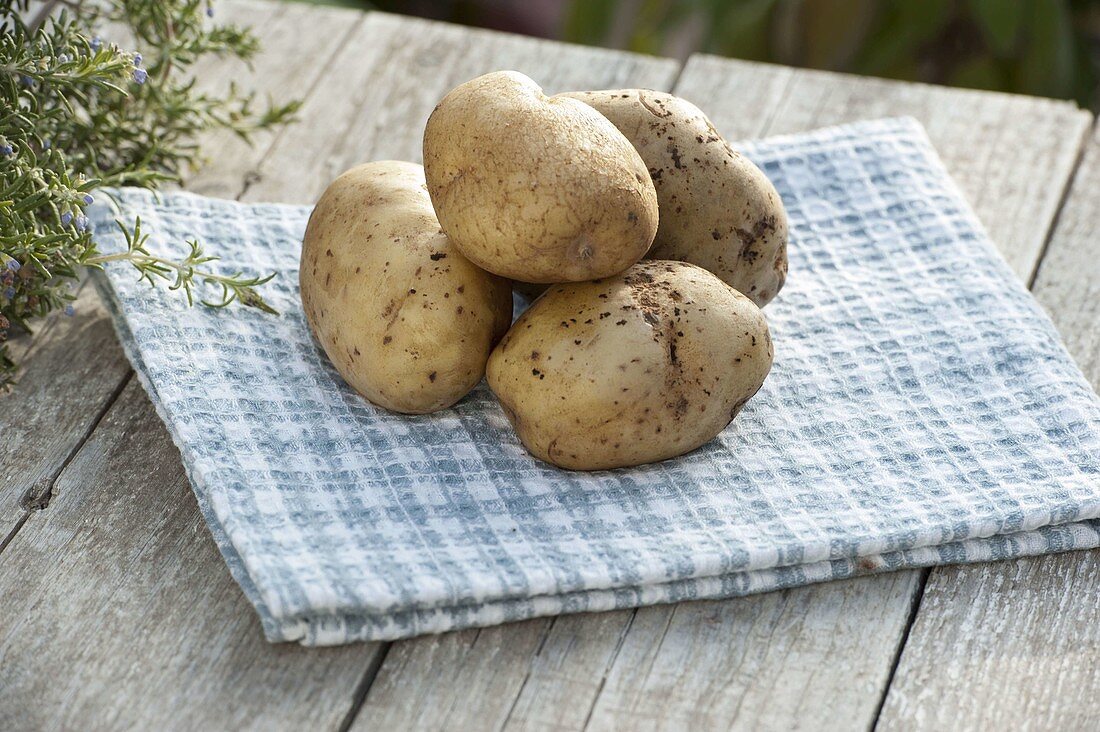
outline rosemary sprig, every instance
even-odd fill
[[[273,313],[256,290],[271,278],[214,271],[215,256],[206,254],[198,241],[189,241],[190,254],[179,260],[152,252],[137,220],[131,225],[120,222],[129,246],[126,253],[100,255],[85,213],[101,188],[128,185],[155,189],[165,182],[177,182],[203,162],[196,136],[210,129],[228,129],[248,141],[254,131],[290,122],[299,103],[262,105],[234,85],[221,96],[198,91],[192,68],[196,61],[210,56],[252,59],[260,45],[246,29],[217,23],[209,0],[63,0],[64,10],[33,28],[27,27],[27,0],[0,0],[0,390],[12,383],[17,369],[5,342],[14,333],[30,330],[34,320],[58,309],[72,314],[73,287],[82,270],[112,261],[130,261],[142,279],[183,292],[188,302],[223,308],[235,302]],[[99,34],[122,24],[142,50],[124,49]],[[209,286],[217,296],[201,297],[198,287]]]
[[[151,255],[145,245],[149,235],[141,231],[141,218],[137,217],[132,228],[128,228],[122,221],[115,220],[127,243],[127,250],[119,253],[88,258],[84,263],[93,266],[101,266],[107,262],[127,261],[138,270],[140,280],[148,281],[151,286],[156,286],[158,280],[170,281],[169,290],[183,290],[189,305],[194,305],[196,281],[220,288],[220,294],[217,300],[199,299],[200,303],[210,308],[224,308],[238,299],[242,304],[273,314],[279,313],[264,301],[255,289],[274,278],[274,274],[261,277],[248,277],[239,272],[229,275],[218,274],[199,267],[207,263],[217,261],[219,257],[207,254],[197,240],[187,240],[190,251],[184,259],[178,261]]]

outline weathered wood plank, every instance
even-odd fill
[[[509,625],[463,631],[392,644],[379,672],[352,726],[352,730],[398,729],[454,730],[499,729],[521,689],[528,666],[545,638],[551,623],[550,619],[538,619]]]
[[[1033,292],[1050,316],[1064,339],[1068,349],[1095,389],[1100,390],[1100,126],[1096,126],[1087,147],[1032,288]]]
[[[349,42],[368,17],[354,10],[301,3],[272,3],[265,0],[234,0],[218,18],[248,26],[250,19],[258,19],[252,29],[263,41],[262,49],[249,67],[238,61],[231,67],[220,68],[211,81],[219,90],[235,79],[239,87],[259,89],[257,101],[263,103],[269,94],[280,104],[295,98],[308,102],[313,96],[332,102],[319,81],[347,72],[337,66],[333,55],[340,49],[352,48]],[[255,132],[250,144],[231,132],[220,131],[205,136],[202,145],[205,162],[201,169],[187,177],[184,186],[189,191],[214,197],[239,198],[246,188],[253,172],[269,154],[277,139],[283,135],[297,140],[300,154],[311,155],[311,144],[302,142],[303,124],[296,124],[274,131]],[[308,168],[312,164],[299,158],[291,170]],[[333,115],[330,124],[339,124],[343,118]]]
[[[1100,728],[1100,666],[1097,662],[1100,644],[1100,551],[1087,551],[989,564],[948,568],[933,572],[878,723],[881,730],[995,729],[1038,730],[1063,729],[1083,730]]]
[[[304,111],[301,125],[279,139],[244,199],[311,203],[334,177],[359,162],[380,159],[420,161],[423,126],[438,100],[454,86],[480,74],[499,69],[513,69],[529,74],[549,92],[588,87],[639,86],[668,89],[679,66],[672,60],[552,42],[372,12],[359,32],[331,65],[340,72],[324,75],[315,93],[331,101],[329,105]],[[308,166],[303,165],[302,141],[308,139],[318,150]],[[347,130],[334,129],[331,120],[350,117],[353,123]],[[294,171],[293,175],[278,175],[274,171]]]
[[[935,569],[932,573],[880,719],[882,729],[941,729],[946,726],[977,729],[1095,729],[1100,727],[1100,602],[1100,552],[1094,550],[984,565]],[[1095,388],[1100,389],[1100,204],[1100,132],[1093,135],[1056,226],[1033,289],[1063,335],[1069,349]]]
[[[556,617],[544,644],[527,669],[523,687],[506,721],[505,730],[583,729],[610,668],[635,620],[632,609],[606,613]]]
[[[174,447],[136,379],[132,379],[96,431],[59,478],[53,504],[30,519],[34,527],[15,536],[0,564],[0,669],[0,729],[296,729],[335,728],[352,705],[356,685],[375,650],[356,646],[319,650],[265,644],[252,609],[230,577],[202,519]]]
[[[74,317],[54,316],[24,359],[25,371],[16,389],[6,396],[0,396],[0,431],[4,434],[0,444],[0,542],[24,519],[26,512],[48,503],[53,481],[73,452],[92,430],[99,418],[114,399],[130,369],[104,310],[91,285],[83,288],[76,302]]]
[[[588,730],[705,729],[859,729],[872,719],[888,677],[913,594],[916,573],[906,572],[880,577],[851,580],[723,602],[700,602],[640,609],[595,706]]]

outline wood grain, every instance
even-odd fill
[[[0,669],[0,729],[304,729],[336,727],[353,704],[356,683],[378,649],[356,646],[312,651],[288,644],[273,646],[263,640],[254,611],[230,577],[202,519],[174,447],[135,378],[57,481],[57,495],[47,511],[36,512],[9,546],[0,565]]]
[[[637,86],[668,88],[679,66],[672,60],[580,46],[575,46],[373,12],[331,66],[340,72],[324,75],[314,93],[329,102],[303,111],[301,124],[282,136],[255,176],[244,199],[312,203],[331,180],[348,168],[364,161],[386,159],[420,161],[423,126],[436,103],[453,87],[480,74],[499,69],[512,69],[528,73],[549,92],[588,87]],[[333,125],[333,121],[350,119],[350,126]],[[282,175],[277,171],[293,171],[294,175]]]
[[[137,386],[131,383],[90,439],[61,471],[53,506],[26,519],[0,560],[0,727],[103,725],[178,728],[257,726],[335,727],[368,683],[381,646],[365,644],[331,652],[263,645],[252,613],[214,550],[178,467],[178,457]],[[429,726],[580,729],[641,725],[645,708],[670,727],[692,722],[717,726],[870,726],[915,595],[918,573],[906,572],[729,601],[550,619],[403,642],[391,647],[355,723],[356,728]],[[269,84],[287,74],[310,91],[300,126],[265,139],[251,152],[226,139],[215,143],[215,166],[193,180],[197,190],[253,200],[312,201],[332,176],[361,160],[390,156],[418,160],[421,123],[445,89],[480,72],[507,66],[528,72],[551,90],[632,85],[665,88],[676,72],[673,62],[548,43],[372,14],[364,21],[335,10],[325,38],[304,30],[312,16],[255,2],[237,6],[264,20],[263,37],[284,38],[261,63]],[[1009,97],[956,99],[961,92],[697,57],[689,64],[676,90],[704,106],[727,137],[740,138],[886,114],[912,114],[921,120],[1019,273],[1030,273],[1066,182],[1088,119],[1059,103]],[[66,444],[71,455],[99,416],[82,409]],[[288,70],[286,59],[302,59],[294,44],[318,42],[319,56]],[[1079,280],[1068,303],[1094,292]],[[1061,276],[1040,270],[1038,287]],[[79,361],[92,352],[84,346],[66,357]],[[1080,210],[1081,232],[1095,224]],[[66,397],[58,390],[50,398],[63,408]],[[1095,260],[1067,259],[1069,269]],[[32,447],[24,437],[11,455]],[[1078,593],[1091,585],[1075,578]],[[26,699],[42,699],[27,711]]]
[[[588,730],[719,729],[842,730],[866,728],[879,703],[908,614],[917,578],[913,571],[877,577],[869,577],[761,595],[734,601],[685,603],[639,610],[594,708]]]
[[[1095,389],[1100,390],[1100,243],[1100,125],[1094,130],[1071,189],[1058,220],[1032,289],[1062,335],[1069,351]]]
[[[278,103],[300,98],[306,105],[302,115],[308,115],[335,102],[331,92],[326,96],[325,79],[341,76],[347,70],[336,65],[347,60],[336,56],[341,50],[352,48],[350,42],[369,16],[354,10],[293,2],[274,3],[263,0],[235,0],[225,6],[225,19],[250,26],[263,42],[262,50],[247,66],[238,61],[231,62],[206,79],[215,91],[222,91],[233,80],[242,88],[259,90],[257,102],[263,102],[270,93]],[[271,155],[272,148],[280,138],[286,136],[297,142],[300,156],[284,171],[302,170],[312,167],[315,153],[304,136],[304,124],[300,121],[287,127],[255,133],[248,143],[232,132],[220,131],[204,136],[202,147],[205,162],[202,168],[187,177],[184,187],[191,192],[219,198],[240,198],[260,164]],[[331,115],[330,124],[346,123],[347,117]],[[315,98],[323,103],[309,103]],[[219,18],[223,14],[219,4]]]
[[[555,618],[545,641],[525,673],[524,685],[506,721],[505,729],[513,730],[582,729],[615,659],[635,621],[635,610],[623,610],[596,614],[563,616]]]
[[[550,619],[537,619],[514,624],[424,637],[392,645],[353,725],[352,730],[396,729],[453,730],[500,729],[521,688],[531,659],[536,656],[551,624]]]
[[[943,729],[1086,730],[1100,728],[1100,663],[1100,552],[1088,551],[987,564],[948,568],[933,572],[878,723],[880,730],[938,730]]]
[[[16,389],[6,396],[0,396],[0,484],[0,542],[19,526],[29,511],[40,509],[48,503],[55,478],[113,400],[130,370],[104,309],[90,284],[83,288],[74,304],[75,314],[71,317],[55,315],[43,325],[40,336],[21,357],[25,369]],[[0,563],[6,560],[0,553]]]
[[[941,729],[946,726],[979,729],[1100,729],[1100,602],[1100,552],[1095,550],[974,566],[938,568],[931,573],[921,606],[882,712],[880,726],[885,730]],[[1063,208],[1033,289],[1064,337],[1067,347],[1095,388],[1100,389],[1100,278],[1097,274],[1100,245],[1100,131],[1094,132]]]

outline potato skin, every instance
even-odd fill
[[[687,263],[645,260],[618,276],[591,282],[552,285],[515,323],[490,357],[486,378],[526,448],[536,457],[566,469],[593,470],[637,465],[682,455],[706,443],[723,430],[761,386],[772,365],[772,343],[763,313],[747,298],[705,270]]]
[[[621,272],[645,255],[652,243],[658,224],[657,195],[645,164],[628,140],[604,117],[578,100],[547,97],[535,82],[518,72],[504,71],[484,75],[457,87],[445,96],[430,116],[424,134],[424,162],[429,192],[443,230],[473,263],[498,275],[526,282],[586,281]]]
[[[363,164],[339,176],[322,195],[310,217],[304,237],[299,276],[302,304],[311,330],[337,370],[354,389],[375,404],[401,413],[430,413],[456,403],[481,380],[490,351],[507,329],[513,313],[509,283],[472,265],[443,234],[434,215],[425,186],[421,166],[405,162],[386,161]]]
[[[763,307],[778,294],[785,281],[788,267],[787,251],[788,223],[784,206],[773,185],[759,168],[731,147],[718,133],[708,118],[695,105],[670,94],[646,90],[626,89],[567,93],[560,96],[581,100],[603,114],[631,141],[644,160],[655,183],[660,209],[660,225],[648,258],[686,261],[707,269]]]

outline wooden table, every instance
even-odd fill
[[[768,729],[1097,729],[1100,725],[1100,552],[1082,552],[990,564],[906,571],[737,599],[544,619],[405,641],[313,649],[264,643],[254,612],[232,580],[198,512],[176,450],[125,359],[97,297],[86,287],[73,318],[55,319],[16,347],[29,368],[17,391],[0,402],[0,729],[578,729],[721,728]],[[305,98],[301,123],[245,146],[226,134],[205,140],[213,162],[186,187],[200,193],[251,201],[313,202],[333,176],[360,161],[387,158],[419,160],[422,125],[436,101],[455,84],[492,69],[524,70],[549,90],[642,86],[673,91],[701,105],[729,140],[798,131],[863,118],[909,114],[920,120],[1012,267],[1032,287],[1094,385],[1100,385],[1100,141],[1092,117],[1067,102],[892,82],[693,55],[687,63],[547,42],[373,13],[251,0],[219,3],[219,18],[253,24],[265,45],[251,72],[236,64],[206,64],[201,85],[214,89],[234,79],[280,96]]]

